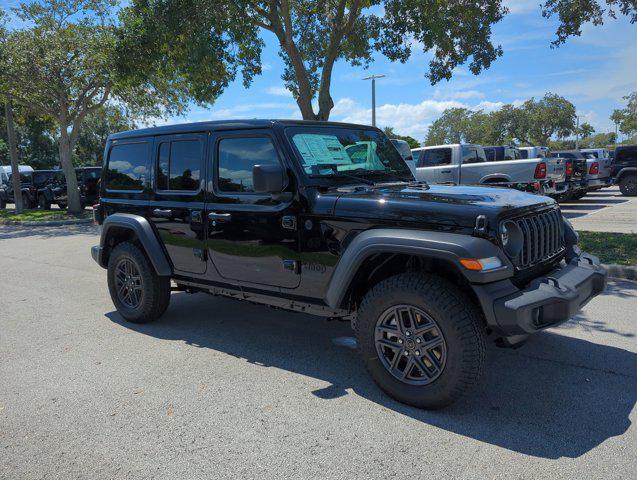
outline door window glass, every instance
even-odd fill
[[[253,192],[252,172],[254,165],[266,165],[279,164],[279,158],[273,143],[271,139],[266,137],[245,137],[243,138],[227,138],[220,140],[218,148],[218,189],[223,192],[241,192],[248,193]]]
[[[486,161],[486,156],[483,149],[481,147],[471,146],[462,146],[462,163],[465,164],[477,163]]]
[[[115,145],[111,148],[109,157],[108,166],[106,173],[106,188],[114,190],[142,190],[148,174],[148,152],[147,143],[135,143]]]
[[[199,140],[177,140],[179,141],[163,142],[160,145],[159,150],[157,176],[157,188],[160,190],[183,191],[197,191],[199,187],[203,149],[203,143]]]
[[[435,166],[451,164],[452,153],[450,148],[440,148],[434,149],[424,150],[418,163],[418,167],[431,167]]]

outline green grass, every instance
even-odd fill
[[[579,231],[579,245],[582,250],[590,253],[600,258],[601,262],[607,264],[615,264],[627,266],[637,266],[637,234]]]
[[[24,210],[21,214],[17,214],[15,210],[0,210],[0,220],[15,221],[52,221],[59,220],[82,219],[89,218],[93,215],[91,211],[87,211],[77,214],[71,214],[64,210],[37,210]]]

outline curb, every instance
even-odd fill
[[[624,266],[613,264],[609,265],[603,264],[602,266],[607,270],[609,278],[621,279],[632,280],[637,280],[637,266]]]
[[[28,221],[6,220],[0,220],[0,225],[24,226],[28,226],[32,227],[37,226],[54,226],[73,225],[88,224],[93,222],[93,218],[88,218],[84,219],[55,220],[49,221]]]

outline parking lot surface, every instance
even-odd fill
[[[595,192],[591,192],[579,200],[561,203],[561,208],[564,215],[569,218],[577,230],[626,233],[637,233],[637,197],[628,197],[621,194],[618,187],[613,187]]]
[[[476,392],[448,409],[434,412],[415,409],[391,400],[377,389],[361,366],[349,325],[198,294],[175,293],[166,315],[154,325],[127,325],[114,310],[108,296],[105,272],[90,259],[89,247],[97,242],[97,230],[90,226],[36,230],[0,227],[0,479],[282,478],[633,478],[637,468],[637,434],[635,404],[637,400],[637,283],[612,281],[606,294],[593,300],[573,322],[538,335],[519,350],[490,349],[486,374]]]

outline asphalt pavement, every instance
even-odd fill
[[[589,193],[581,199],[559,204],[564,215],[569,218],[577,230],[602,232],[637,233],[637,197],[628,197],[621,194],[618,187],[613,187]]]
[[[90,259],[89,247],[98,241],[93,225],[39,229],[0,226],[0,479],[137,479],[438,478],[470,479],[495,478],[634,478],[637,471],[637,336],[637,282],[612,281],[605,295],[594,299],[573,322],[537,335],[518,351],[490,348],[485,378],[474,393],[446,410],[433,412],[407,407],[385,396],[371,381],[358,359],[349,325],[301,314],[284,312],[201,294],[174,293],[169,311],[156,323],[142,326],[125,323],[115,311],[108,296],[105,272]]]

